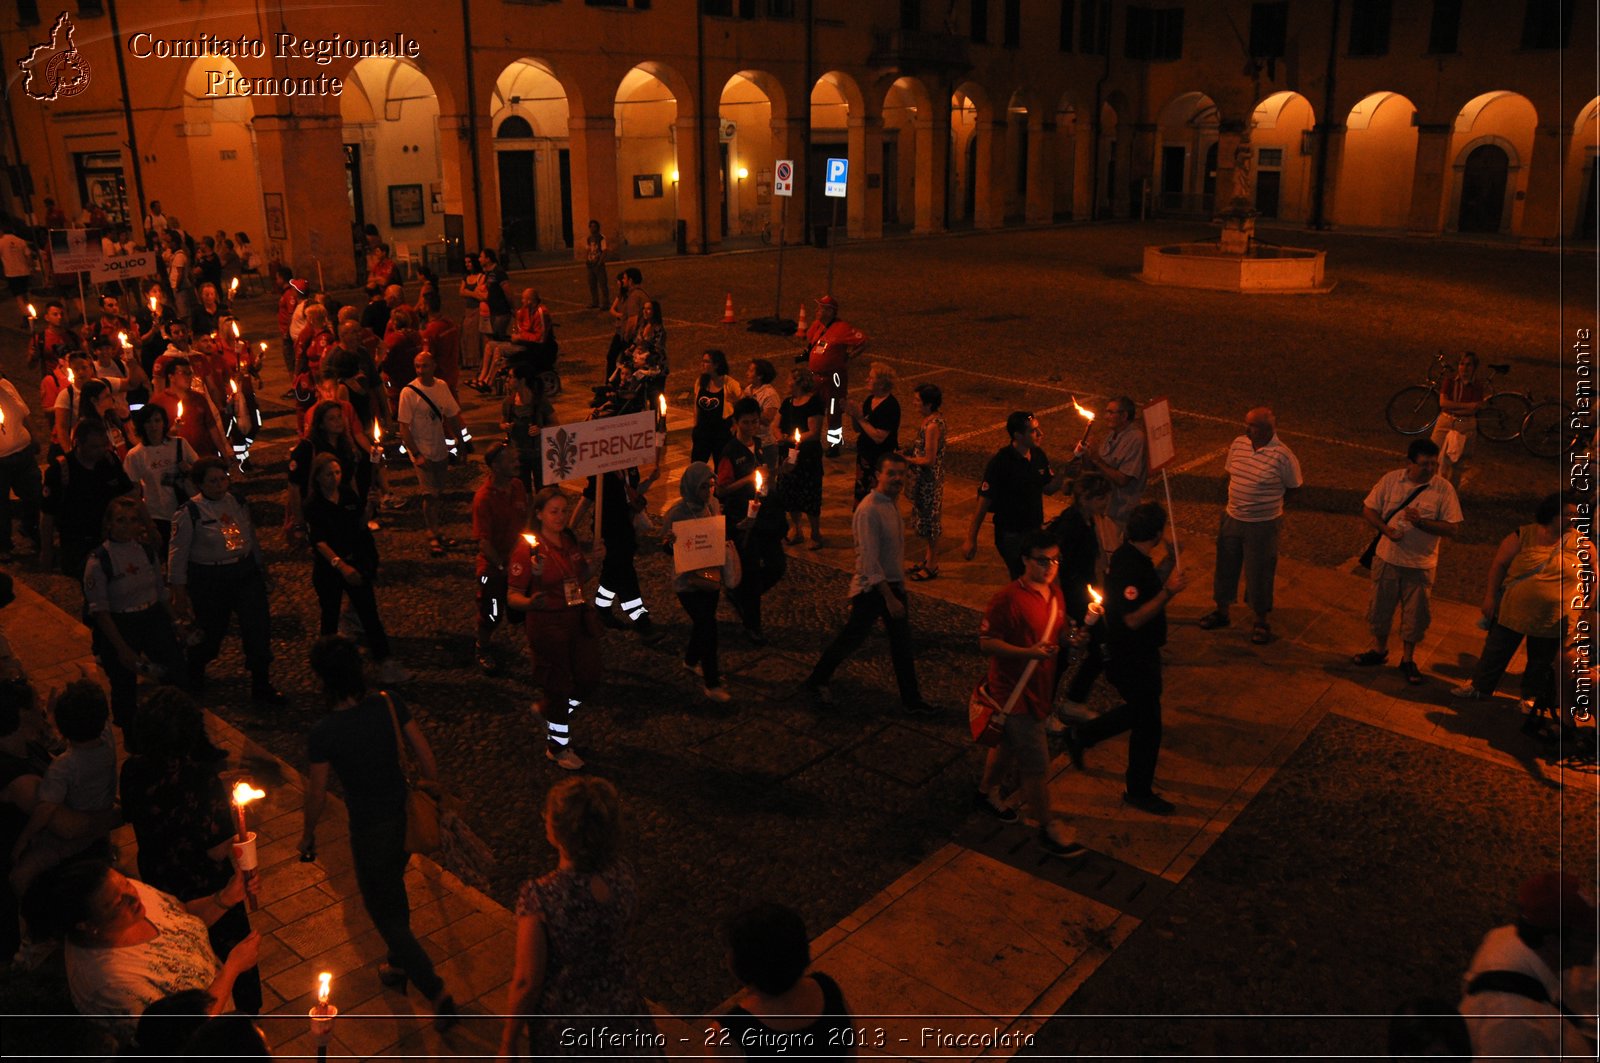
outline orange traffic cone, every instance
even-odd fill
[[[799,308],[796,332],[793,334],[797,338],[804,338],[808,328],[806,312],[804,302]]]
[[[722,321],[723,324],[735,324],[736,322],[731,292],[726,295],[724,315]]]

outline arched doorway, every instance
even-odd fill
[[[1531,157],[1538,114],[1530,101],[1515,92],[1497,91],[1474,97],[1456,116],[1448,157],[1452,160],[1453,180],[1451,208],[1447,214],[1447,228],[1474,233],[1518,233],[1529,177],[1527,163]]]
[[[851,100],[860,96],[851,78],[839,72],[828,72],[818,79],[811,89],[810,104],[812,135],[807,170],[807,229],[814,235],[820,226],[838,230],[840,236],[848,233],[849,211],[845,202],[825,196],[826,160],[830,157],[846,157],[854,166],[860,163],[850,152],[850,121],[852,117]]]
[[[776,218],[773,208],[773,168],[778,157],[773,125],[784,118],[781,93],[774,78],[764,72],[746,71],[733,75],[723,87],[719,103],[719,157],[724,193],[719,211],[722,236],[742,236],[768,232],[776,240]]]
[[[508,65],[498,76],[488,108],[494,137],[495,173],[501,242],[509,253],[573,247],[574,236],[568,127],[569,101],[563,87],[544,62],[524,57]]]
[[[1018,89],[1011,96],[1007,105],[1005,120],[1005,142],[1003,159],[1004,181],[1004,198],[1003,219],[1006,224],[1019,224],[1024,223],[1028,191],[1030,152],[1036,148],[1032,141],[1030,125],[1037,120],[1037,107],[1030,107],[1028,98],[1022,89]]]
[[[1130,138],[1120,136],[1120,115],[1127,112],[1128,102],[1120,92],[1115,92],[1101,105],[1099,128],[1096,144],[1099,168],[1097,194],[1098,199],[1097,216],[1104,217],[1118,216],[1120,204],[1125,215],[1128,201],[1124,197],[1125,190],[1121,186],[1123,176],[1129,171],[1124,161],[1130,150],[1123,143]]]
[[[353,240],[359,270],[364,270],[367,251],[363,228],[371,225],[398,261],[421,257],[423,244],[443,237],[443,182],[438,133],[439,102],[429,79],[410,61],[370,57],[355,64],[347,76],[340,102],[346,159],[347,193],[354,223]]]
[[[1078,217],[1082,209],[1077,200],[1082,183],[1078,177],[1080,149],[1086,145],[1083,138],[1079,138],[1078,109],[1064,96],[1058,103],[1055,116],[1055,134],[1056,176],[1053,194],[1053,212],[1056,220],[1063,221]]]
[[[665,244],[676,240],[680,196],[693,194],[695,189],[681,187],[677,136],[678,102],[672,90],[651,68],[640,64],[624,75],[615,94],[614,115],[619,187],[619,228],[629,242],[636,244]],[[685,150],[692,155],[692,145]]]
[[[1415,170],[1418,134],[1414,122],[1415,108],[1409,99],[1393,92],[1380,92],[1365,97],[1352,108],[1346,119],[1345,141],[1337,180],[1334,219],[1339,226],[1401,228],[1407,225]]]
[[[1467,154],[1462,170],[1457,230],[1461,232],[1480,233],[1498,233],[1502,227],[1510,158],[1498,144],[1480,144]]]
[[[923,84],[915,77],[901,77],[891,84],[885,95],[883,110],[883,220],[886,231],[906,232],[911,230],[916,220],[918,190],[917,175],[924,166],[923,152],[932,152],[929,98]]]
[[[951,98],[951,149],[950,153],[951,181],[949,204],[952,224],[973,223],[975,219],[979,179],[978,130],[980,111],[987,107],[982,89],[970,82],[956,89]]]
[[[1569,218],[1563,228],[1579,240],[1596,241],[1600,234],[1600,97],[1587,104],[1577,119],[1566,165],[1564,185]]]
[[[1213,213],[1215,152],[1219,134],[1219,113],[1215,102],[1203,92],[1191,91],[1175,97],[1164,106],[1157,120],[1158,151],[1157,158],[1156,205],[1162,214],[1170,216],[1210,217]]]
[[[217,57],[194,62],[185,79],[183,116],[184,143],[189,159],[188,171],[194,178],[192,193],[193,215],[182,219],[184,228],[198,237],[221,229],[230,234],[244,228],[254,241],[266,241],[259,169],[253,129],[253,106],[249,97],[207,95],[207,84],[211,71],[221,71],[238,78],[241,72],[229,59]],[[136,209],[129,218],[137,226],[140,216]]]
[[[1285,91],[1270,95],[1257,105],[1252,117],[1252,146],[1255,153],[1255,208],[1263,217],[1300,222],[1309,217],[1310,185],[1313,173],[1308,135],[1314,124],[1313,111],[1309,101],[1298,93]]]

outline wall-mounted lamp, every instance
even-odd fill
[[[670,178],[671,182],[675,185],[679,183],[680,177],[679,170],[675,169],[671,171]]]
[[[749,170],[745,167],[741,166],[737,168],[736,175],[738,180],[741,181],[749,177]]]

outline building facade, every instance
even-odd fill
[[[587,220],[600,219],[614,245],[677,245],[692,254],[783,225],[790,241],[812,239],[836,217],[822,190],[825,158],[848,158],[847,194],[836,218],[852,239],[1104,217],[1209,217],[1239,193],[1262,215],[1292,224],[1429,233],[1473,232],[1542,243],[1594,238],[1596,216],[1595,8],[1562,0],[1210,0],[1185,4],[1104,0],[474,0],[435,6],[306,6],[283,0],[65,0],[65,9],[22,0],[0,29],[8,77],[5,209],[39,219],[47,195],[72,219],[94,202],[137,227],[151,198],[195,233],[244,230],[274,257],[333,286],[355,280],[363,225],[415,259],[464,245],[579,254]],[[773,195],[778,159],[795,162],[794,197]]]

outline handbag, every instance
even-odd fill
[[[404,850],[409,853],[427,855],[439,851],[441,845],[439,800],[421,788],[419,782],[402,768],[406,786],[405,825]],[[397,758],[409,760],[393,702],[387,691],[381,693],[388,709],[396,740]]]
[[[736,589],[742,581],[742,565],[736,549],[727,549],[721,571],[723,587],[729,590]]]
[[[969,727],[975,742],[982,746],[993,747],[998,744],[1004,731],[1005,723],[1019,697],[1030,681],[1039,663],[1037,658],[1029,661],[1003,705],[996,701],[987,688],[987,680],[978,684],[969,698],[968,709]],[[1056,601],[1052,598],[1049,616],[1041,641],[1047,640],[1055,628],[1058,611]]]
[[[1361,568],[1370,570],[1375,557],[1378,544],[1384,534],[1380,531],[1374,535],[1367,547],[1357,559],[1357,563]],[[1430,485],[1431,481],[1421,485],[1414,490],[1396,507],[1383,516],[1382,522],[1386,525],[1398,513],[1402,511],[1424,491]]]

